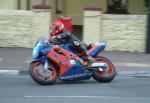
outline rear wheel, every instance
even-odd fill
[[[49,67],[47,71],[44,67],[44,63],[40,61],[34,61],[36,62],[32,62],[30,65],[30,68],[29,73],[30,71],[30,76],[31,76],[33,80],[42,85],[49,85],[55,83],[57,79],[57,72],[55,66],[53,64],[49,64]]]
[[[111,62],[111,61],[106,58],[101,56],[97,56],[95,59],[96,63],[97,62],[105,63],[106,65],[106,67],[104,68],[100,68],[99,70],[99,68],[95,70],[93,70],[93,77],[96,81],[101,82],[109,82],[113,80],[116,75],[116,71],[114,66]]]

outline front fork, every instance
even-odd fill
[[[40,61],[44,63],[44,69],[46,70],[50,69],[49,68],[48,58],[47,57],[43,57],[38,59],[33,60],[33,62]]]
[[[37,61],[41,61],[43,64],[43,66],[42,67],[38,67],[37,70],[41,76],[46,77],[50,77],[48,76],[52,75],[52,72],[50,68],[48,58],[44,57],[43,58],[37,59],[32,62],[32,63]]]

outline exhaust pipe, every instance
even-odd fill
[[[107,67],[106,63],[103,63],[96,62],[92,63],[90,67]]]

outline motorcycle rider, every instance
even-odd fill
[[[91,63],[93,59],[93,58],[88,55],[87,53],[86,46],[77,38],[73,35],[67,30],[65,28],[62,22],[60,21],[55,21],[57,22],[53,22],[50,26],[50,36],[49,43],[52,44],[57,45],[66,44],[70,44],[72,48],[73,49],[77,52],[78,56],[82,57],[84,62],[83,64],[86,66],[89,66]]]

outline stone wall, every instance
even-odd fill
[[[87,43],[93,43],[101,41],[105,41],[107,45],[106,50],[118,50],[122,51],[141,52],[145,52],[146,36],[146,26],[147,16],[145,15],[120,15],[102,14],[101,11],[93,10],[88,10],[84,12],[84,36],[83,40]],[[43,11],[37,11],[31,12],[33,11],[13,10],[0,10],[0,47],[25,47],[32,48],[38,38],[43,35],[47,35],[49,31],[48,27],[51,21],[51,16],[48,10],[47,12]]]
[[[89,43],[93,43],[102,41],[106,42],[107,45],[105,50],[109,51],[116,50],[122,51],[137,52],[145,52],[146,44],[146,32],[147,16],[145,15],[126,15],[104,14],[100,14],[101,10],[97,11],[93,11],[92,9],[86,10],[85,8],[84,19],[84,34],[83,38],[84,42]],[[93,13],[96,13],[94,16]]]
[[[37,39],[43,35],[47,35],[49,31],[50,19],[50,12],[48,11],[40,11],[40,10],[32,12],[32,11],[14,10],[0,10],[0,47],[23,47],[32,48],[37,40]]]
[[[105,41],[107,44],[107,46],[106,50],[118,50],[122,51],[139,52],[145,52],[146,36],[146,24],[147,16],[145,15],[118,15],[105,14],[102,18],[102,36],[101,40]]]
[[[32,24],[33,12],[29,11],[25,11],[9,10],[0,10],[0,47],[31,47],[33,35],[32,34]]]

